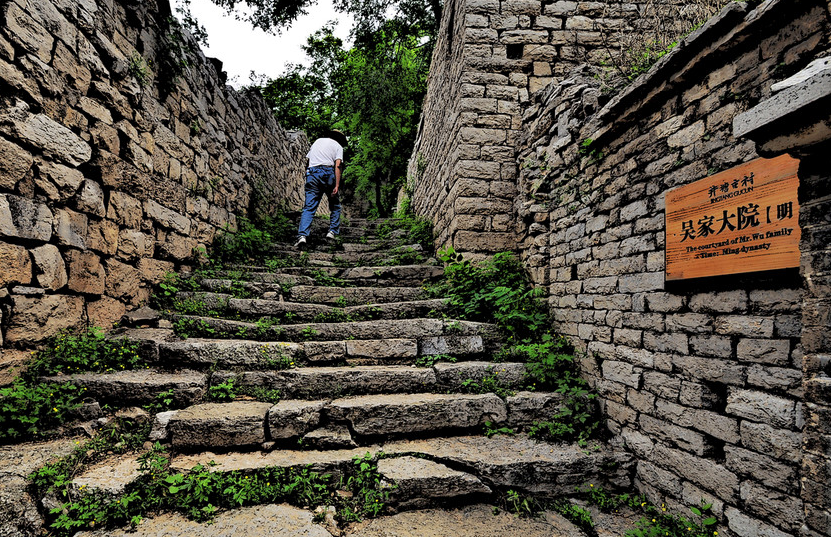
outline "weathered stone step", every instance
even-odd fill
[[[342,279],[355,286],[398,285],[418,285],[425,281],[433,281],[441,278],[444,273],[443,267],[426,265],[398,265],[396,266],[368,266],[344,268],[334,267],[323,267],[314,269],[306,267],[289,267],[278,270],[285,274],[314,276],[315,271],[337,278]]]
[[[350,464],[354,457],[382,453],[390,455],[425,457],[453,469],[466,472],[478,478],[488,487],[534,493],[547,497],[572,495],[575,487],[587,483],[619,489],[629,489],[632,485],[633,458],[630,454],[614,450],[601,444],[585,449],[576,444],[550,443],[531,439],[521,433],[515,436],[499,435],[488,438],[484,436],[457,436],[395,441],[379,445],[346,450],[308,451],[275,450],[270,452],[230,453],[209,452],[177,455],[171,461],[171,469],[184,472],[201,463],[212,472],[249,471],[271,467],[289,467],[298,468],[310,466],[313,471],[337,473]]]
[[[205,368],[212,367],[257,370],[273,369],[275,363],[289,359],[299,364],[343,363],[355,365],[372,363],[379,364],[404,363],[410,366],[420,353],[420,349],[428,354],[440,354],[435,349],[442,348],[441,354],[452,354],[460,360],[477,357],[484,353],[482,336],[440,336],[421,338],[416,337],[377,339],[296,342],[258,341],[231,339],[189,338],[185,340],[159,342],[153,353],[163,367],[178,367]]]
[[[218,293],[233,293],[236,288],[242,289],[245,292],[253,296],[265,297],[272,296],[279,296],[282,291],[283,286],[279,283],[274,283],[243,281],[219,278],[201,278],[198,283],[206,291]],[[291,276],[285,279],[295,280],[291,283],[294,283],[300,278]]]
[[[362,395],[329,400],[306,401],[287,399],[274,405],[252,401],[237,401],[230,403],[206,403],[194,405],[173,413],[166,427],[170,442],[180,450],[187,451],[202,448],[227,449],[256,447],[268,441],[277,441],[300,437],[327,425],[346,425],[354,433],[354,442],[365,443],[369,439],[413,434],[435,436],[448,431],[463,432],[478,428],[488,422],[498,423],[510,427],[523,427],[532,421],[545,419],[558,410],[562,398],[558,395],[533,392],[521,392],[504,400],[493,394],[439,394],[433,393]]]
[[[440,363],[428,368],[404,366],[307,367],[275,371],[249,371],[239,372],[222,370],[212,373],[211,384],[218,384],[233,378],[235,385],[261,387],[280,391],[281,397],[308,399],[355,395],[452,391],[457,393],[465,388],[464,383],[470,380],[480,382],[486,376],[495,375],[500,387],[507,389],[521,388],[525,379],[525,365],[521,363],[464,362],[457,364]],[[559,402],[562,397],[556,396],[553,401]]]
[[[390,492],[390,500],[399,510],[426,507],[438,501],[458,500],[475,496],[488,496],[493,491],[479,479],[469,473],[453,470],[442,464],[421,458],[408,456],[381,459],[378,463],[378,472],[383,478],[381,486]]]
[[[445,300],[439,299],[416,300],[342,307],[342,308],[329,305],[303,302],[283,301],[276,299],[245,299],[235,298],[229,294],[202,292],[179,292],[176,297],[181,300],[190,300],[222,315],[238,315],[243,318],[251,318],[274,317],[284,324],[319,321],[334,322],[343,322],[348,320],[397,319],[415,317],[422,317],[446,310],[448,306]]]
[[[218,279],[230,282],[229,275],[233,274],[236,277],[241,281],[264,284],[278,284],[282,287],[294,285],[314,285],[314,279],[309,276],[290,274],[286,274],[278,271],[272,272],[261,266],[250,266],[240,274],[236,271],[231,271],[225,270],[216,272]]]
[[[270,249],[270,253],[285,259],[300,261],[306,260],[311,263],[318,262],[329,263],[333,266],[362,265],[380,261],[389,261],[391,265],[397,255],[424,255],[420,246],[404,246],[393,249],[388,249],[364,251],[342,251],[333,253],[314,251],[301,251],[295,248],[287,248],[277,245]]]
[[[319,303],[333,305],[377,304],[391,302],[413,301],[422,297],[424,293],[420,286],[380,287],[353,287],[345,288],[302,285],[297,285],[289,289],[286,294],[289,299],[298,302]]]
[[[348,286],[418,286],[427,281],[434,281],[443,277],[443,268],[438,266],[424,265],[406,265],[344,268],[340,267],[287,267],[270,271],[265,266],[247,265],[240,265],[237,270],[231,272],[237,273],[242,280],[267,283],[289,283],[308,285],[315,285],[314,277],[319,274],[344,280]],[[227,278],[229,271],[220,271],[217,276]]]
[[[70,382],[80,388],[86,389],[83,395],[104,403],[116,403],[120,406],[146,404],[154,401],[159,393],[172,390],[173,405],[186,406],[192,404],[202,398],[208,387],[208,374],[195,371],[161,372],[151,369],[136,370],[105,373],[85,373],[44,377],[44,381],[61,383]]]
[[[196,329],[206,327],[214,331],[211,338],[256,339],[263,341],[285,341],[289,342],[308,341],[365,340],[392,339],[415,339],[419,341],[418,355],[453,354],[471,354],[491,352],[501,347],[502,333],[496,325],[469,321],[447,320],[423,318],[362,321],[334,323],[310,323],[274,326],[266,326],[248,322],[209,317],[181,315],[171,315],[171,321],[189,323]]]

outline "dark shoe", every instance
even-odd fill
[[[294,245],[295,248],[301,248],[305,246],[307,241],[306,242],[306,237],[302,236],[300,236],[297,241]]]

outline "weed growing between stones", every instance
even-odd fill
[[[567,499],[541,500],[513,490],[506,491],[499,502],[502,507],[518,516],[534,517],[545,511],[554,511],[562,515],[590,535],[596,535],[595,523],[590,510],[586,507],[592,506],[604,513],[617,513],[625,509],[642,515],[635,527],[626,531],[623,537],[718,537],[718,521],[710,512],[712,504],[702,499],[699,506],[691,506],[689,509],[692,516],[669,512],[665,504],[658,507],[650,503],[644,495],[627,493],[617,494],[609,494],[600,487],[590,484],[576,488],[576,503]]]
[[[40,496],[51,495],[59,505],[49,511],[49,522],[54,534],[60,537],[72,535],[79,531],[115,527],[126,524],[136,526],[150,513],[169,511],[179,512],[196,521],[210,521],[221,510],[253,505],[284,502],[300,507],[335,506],[339,521],[350,522],[380,515],[385,509],[389,491],[382,488],[376,460],[368,453],[362,457],[355,457],[340,479],[305,468],[268,467],[252,471],[214,472],[209,467],[198,465],[183,473],[170,471],[170,458],[164,447],[157,443],[138,458],[142,477],[127,487],[121,496],[115,498],[81,489],[70,492],[72,481],[84,464],[100,460],[105,453],[121,453],[134,448],[147,437],[147,428],[127,432],[115,430],[113,434],[103,434],[62,460],[42,468],[30,476]]]
[[[431,252],[433,248],[433,227],[432,222],[414,215],[410,207],[410,199],[405,197],[400,208],[394,215],[395,219],[386,221],[378,227],[377,234],[380,239],[392,241],[397,240],[397,246],[417,244],[421,246],[424,251]]]
[[[416,367],[427,368],[431,368],[436,364],[441,362],[452,363],[457,363],[457,358],[447,354],[436,354],[434,355],[424,355],[417,357],[414,364]]]
[[[574,358],[575,351],[566,338],[551,332],[549,319],[538,290],[532,289],[520,262],[510,253],[500,253],[483,262],[473,263],[450,248],[439,253],[439,257],[445,264],[445,280],[425,287],[429,296],[448,297],[449,315],[457,318],[485,322],[494,322],[509,334],[508,343],[496,357],[495,361],[517,361],[526,363],[528,390],[553,390],[563,394],[565,398],[558,412],[548,419],[534,423],[529,430],[529,436],[556,441],[576,441],[585,448],[590,437],[598,431],[600,419],[594,400],[596,395],[590,393],[584,380],[580,378]],[[479,382],[469,380],[464,387],[477,393],[491,392],[504,395],[508,391],[499,385],[495,374]]]
[[[148,367],[138,353],[139,343],[124,339],[107,339],[100,328],[94,327],[76,334],[63,331],[47,342],[43,350],[34,353],[34,358],[26,371],[7,387],[0,389],[0,441],[17,441],[51,435],[62,424],[79,417],[77,410],[81,407],[85,389],[76,386],[69,382],[61,383],[41,381],[41,376],[90,372],[108,372],[143,368]]]

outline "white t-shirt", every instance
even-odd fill
[[[320,166],[334,166],[336,160],[343,160],[343,150],[342,146],[332,139],[328,138],[318,138],[312,145],[307,155],[309,162],[309,167]]]

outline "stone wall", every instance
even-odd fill
[[[705,498],[714,501],[714,511],[724,523],[718,534],[742,536],[831,535],[828,506],[828,381],[820,372],[828,364],[828,160],[821,150],[801,161],[800,182],[803,268],[678,282],[664,281],[664,194],[669,190],[758,157],[755,141],[734,137],[733,119],[772,94],[771,85],[797,72],[817,56],[828,54],[829,14],[825,0],[766,1],[756,11],[735,2],[687,39],[648,73],[597,111],[605,99],[590,71],[576,70],[561,84],[548,87],[525,109],[518,167],[516,232],[520,251],[538,284],[548,286],[555,327],[586,352],[580,366],[600,396],[612,438],[638,456],[636,483],[652,500],[681,511]]]
[[[532,94],[552,82],[560,82],[573,67],[584,62],[597,63],[619,54],[622,39],[648,38],[649,31],[642,28],[642,14],[656,5],[659,10],[683,11],[687,3],[682,1],[588,2],[537,0],[451,0],[446,6],[439,39],[433,56],[424,113],[408,173],[416,213],[434,221],[438,246],[451,245],[461,251],[492,253],[516,248],[512,211],[517,174],[516,149],[522,130],[522,107]]]
[[[14,355],[8,348],[35,345],[58,330],[87,324],[108,326],[126,311],[147,301],[151,288],[164,274],[192,261],[194,250],[211,244],[218,229],[235,226],[236,215],[247,215],[256,197],[270,208],[286,204],[298,209],[302,201],[302,166],[307,140],[280,128],[261,98],[227,87],[218,61],[205,59],[194,40],[171,25],[168,0],[14,0],[0,2],[0,265],[0,304],[2,308],[2,337],[7,349],[5,362]]]

